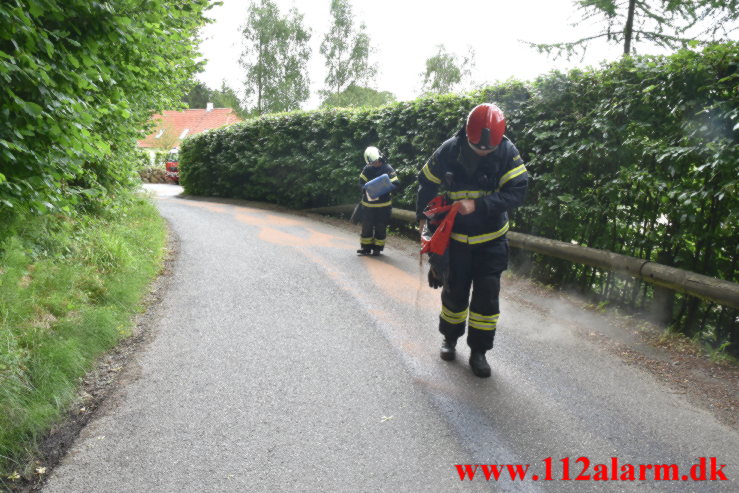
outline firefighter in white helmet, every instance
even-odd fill
[[[385,243],[387,226],[390,219],[392,208],[391,190],[397,188],[399,181],[395,171],[390,165],[377,147],[371,146],[364,151],[365,165],[359,177],[359,183],[362,188],[361,213],[361,221],[362,227],[360,237],[360,249],[356,251],[360,255],[380,255],[384,248]],[[366,188],[368,184],[373,185],[377,183],[382,186]],[[373,196],[373,191],[379,194]]]

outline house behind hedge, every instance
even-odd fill
[[[148,151],[152,157],[157,152],[166,152],[172,150],[179,150],[182,140],[190,136],[198,134],[204,131],[223,127],[242,121],[231,108],[213,108],[212,102],[208,104],[206,109],[189,109],[181,111],[167,111],[151,116],[155,124],[154,131],[144,138],[138,141],[138,147]]]

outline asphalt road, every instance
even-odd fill
[[[310,218],[246,206],[172,196],[177,187],[157,187],[157,205],[180,241],[169,290],[154,310],[153,340],[135,356],[133,377],[116,391],[105,411],[86,428],[44,487],[45,492],[170,492],[386,491],[391,492],[504,491],[739,491],[739,435],[658,382],[649,374],[629,365],[572,327],[575,320],[601,331],[602,319],[553,300],[520,280],[505,277],[496,347],[490,354],[492,378],[474,378],[467,364],[468,348],[462,343],[455,363],[444,362],[437,357],[441,338],[437,331],[439,292],[428,288],[412,243],[393,237],[383,257],[357,257],[358,231]],[[701,457],[717,459],[729,481],[639,481],[640,465],[675,464],[680,480]],[[507,468],[499,481],[486,481],[480,468],[474,480],[461,481],[456,464],[529,464],[527,479],[511,481]],[[617,479],[635,464],[634,481],[613,480],[613,460],[617,460]],[[546,480],[545,459],[551,458],[551,480]],[[590,480],[575,481],[586,465]],[[567,459],[571,480],[562,480]]]

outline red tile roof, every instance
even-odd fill
[[[242,121],[231,108],[215,108],[209,111],[205,109],[190,109],[182,111],[165,111],[161,114],[152,115],[152,120],[157,121],[157,125],[152,133],[144,139],[138,141],[138,146],[146,148],[162,148],[164,143],[170,144],[166,147],[179,147],[181,142],[179,138],[185,129],[189,129],[185,137],[197,134],[206,130],[218,128]],[[165,131],[157,138],[161,130]]]

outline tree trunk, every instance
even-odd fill
[[[691,297],[687,303],[687,307],[686,320],[683,327],[683,333],[690,337],[692,337],[699,333],[698,320],[700,300]]]
[[[628,11],[627,18],[624,30],[624,55],[629,55],[631,50],[631,44],[633,33],[633,26],[635,7],[636,0],[629,0],[629,6]]]
[[[263,44],[260,39],[259,51],[258,62],[257,62],[261,69],[258,71],[257,92],[257,114],[260,115],[263,113],[262,108],[262,94],[263,82],[262,78],[264,65],[264,61]]]

